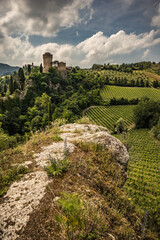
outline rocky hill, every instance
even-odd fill
[[[127,197],[122,188],[127,178],[126,168],[129,157],[126,147],[117,139],[109,134],[106,128],[90,124],[70,124],[59,127],[55,125],[44,133],[43,132],[35,134],[26,144],[2,153],[1,156],[1,166],[6,174],[8,170],[17,167],[23,169],[21,176],[18,181],[14,181],[14,176],[12,182],[5,195],[0,199],[0,210],[1,214],[0,223],[0,239],[6,240],[53,239],[125,239],[141,239],[143,218],[143,214],[135,209],[133,205]],[[158,239],[147,229],[145,229],[145,239]]]
[[[16,67],[11,66],[7,64],[0,63],[0,76],[7,75],[13,73],[13,72],[18,70],[20,68],[16,66]]]

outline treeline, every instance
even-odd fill
[[[105,79],[107,85],[125,86],[132,87],[149,87],[150,85],[148,80],[146,81],[142,80],[144,79],[138,79],[140,80],[137,79],[136,81],[132,79],[130,80],[132,81],[127,81],[127,78],[126,77],[122,78],[119,78],[115,77],[111,82],[108,76]],[[158,88],[156,87],[160,87],[160,84],[157,80],[153,82],[153,87]]]
[[[24,89],[25,81],[25,77],[24,72],[22,68],[18,68],[20,69],[18,71],[13,73],[12,75],[4,77],[6,78],[0,81],[0,93],[2,97],[6,96],[7,95],[12,95],[15,91],[15,90],[22,90]],[[20,91],[17,91],[18,92]]]
[[[109,64],[100,65],[102,64],[93,64],[92,69],[93,70],[113,70],[123,72],[131,73],[135,70],[142,70],[150,68],[154,65],[156,65],[156,63],[154,62],[150,62],[151,61],[147,62],[142,62],[127,64],[124,63],[120,65],[116,64],[112,64],[114,65],[107,63]]]

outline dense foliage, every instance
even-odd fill
[[[149,100],[149,98],[143,98],[139,103],[137,107],[134,110],[134,119],[136,126],[136,128],[151,128],[157,124],[160,116],[160,101],[157,101]]]
[[[91,72],[82,70],[78,68],[73,68],[72,72],[67,72],[64,77],[53,67],[50,68],[48,73],[40,73],[40,68],[36,67],[32,69],[31,73],[29,73],[30,69],[24,69],[20,68],[18,72],[9,78],[9,88],[8,90],[12,95],[6,98],[0,98],[0,111],[1,115],[0,120],[3,130],[10,135],[13,135],[17,133],[23,135],[28,132],[42,128],[43,130],[49,122],[57,118],[65,118],[68,122],[72,122],[80,116],[83,109],[91,105],[99,105],[102,100],[100,94],[100,88],[102,88],[104,84],[104,79],[95,75]]]
[[[101,70],[105,69],[106,70],[113,70],[117,71],[124,72],[132,73],[134,71],[132,70],[137,70],[150,69],[150,68],[155,70],[155,69],[157,70],[157,74],[159,74],[160,72],[158,71],[160,66],[160,62],[156,64],[155,62],[140,62],[136,63],[126,64],[124,63],[120,65],[116,64],[115,65],[111,64],[107,63],[109,64],[99,65],[101,64],[93,64],[92,69],[96,69]]]

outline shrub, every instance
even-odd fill
[[[57,158],[52,158],[49,154],[49,159],[51,164],[52,165],[45,167],[45,169],[47,173],[50,177],[55,176],[61,175],[63,173],[67,171],[69,166],[69,162],[67,158],[65,156],[64,159],[60,160],[59,158],[55,159]]]

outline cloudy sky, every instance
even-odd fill
[[[140,61],[160,61],[160,0],[0,0],[0,62],[9,64],[14,66],[16,65],[21,66],[27,63],[34,63],[38,65],[42,62],[42,54],[47,51],[52,52],[54,60],[64,61],[73,66],[78,65],[82,67],[90,67],[94,63],[128,63]]]

